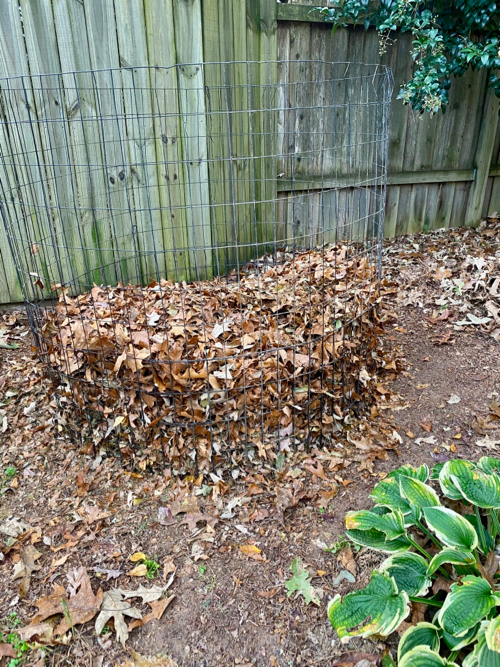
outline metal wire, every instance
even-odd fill
[[[378,289],[385,201],[388,123],[392,81],[391,71],[379,65],[298,60],[287,62],[235,62],[102,70],[0,79],[0,200],[1,212],[38,349],[59,388],[62,420],[73,432],[95,446],[114,440],[120,453],[183,468],[190,459],[203,471],[227,458],[236,463],[241,453],[274,460],[280,452],[321,442],[359,400],[359,382],[369,365],[370,341],[362,332],[370,323]]]

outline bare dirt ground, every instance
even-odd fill
[[[326,619],[325,605],[332,596],[366,584],[379,556],[367,550],[355,551],[342,541],[344,513],[371,505],[368,496],[374,484],[391,469],[405,463],[433,465],[453,457],[470,458],[498,454],[500,442],[500,225],[495,218],[475,231],[455,230],[386,243],[384,258],[394,320],[385,326],[386,341],[396,349],[403,369],[391,384],[393,395],[332,451],[320,450],[294,459],[283,471],[255,470],[233,483],[214,478],[206,485],[190,478],[173,484],[170,471],[152,473],[126,470],[118,457],[79,451],[55,426],[56,405],[51,384],[31,352],[31,335],[22,312],[5,311],[0,322],[0,340],[19,345],[18,349],[0,349],[0,526],[14,527],[17,537],[1,534],[0,595],[0,665],[83,665],[87,666],[140,665],[207,667],[231,665],[265,667],[354,665],[364,658],[376,665],[386,646],[357,640],[342,647]],[[136,615],[107,620],[105,633],[97,637],[93,626],[99,613],[115,604],[98,591],[133,591],[157,585],[159,601],[121,595],[122,611]],[[307,569],[316,602],[307,603],[302,595],[287,595],[285,584],[292,576],[290,566],[298,557]],[[14,654],[2,646],[15,625],[30,646]],[[147,566],[140,554],[160,566],[152,580],[143,575]],[[34,634],[21,629],[35,619],[38,611],[41,625]],[[120,628],[129,636],[123,648],[114,633]]]

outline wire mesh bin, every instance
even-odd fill
[[[238,463],[242,457],[273,460],[279,453],[326,442],[361,398],[361,389],[369,380],[373,357],[385,199],[388,120],[392,83],[391,71],[381,66],[313,61],[188,64],[165,68],[131,68],[3,79],[0,83],[0,194],[2,215],[38,350],[58,386],[61,424],[96,448],[107,444],[122,455],[140,458],[142,464],[164,461],[181,472],[193,466],[203,472],[223,461]]]

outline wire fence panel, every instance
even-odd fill
[[[0,184],[1,212],[39,351],[58,385],[61,424],[95,448],[108,443],[124,456],[137,457],[144,464],[164,461],[179,470],[209,471],[222,461],[237,464],[242,457],[274,461],[279,454],[328,442],[352,409],[360,409],[362,390],[372,379],[385,199],[388,121],[393,76],[386,68],[361,64],[295,60],[287,62],[188,63],[169,67],[134,67],[18,77],[0,81]]]

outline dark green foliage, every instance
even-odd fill
[[[365,28],[375,27],[381,37],[381,48],[385,51],[386,43],[396,38],[396,30],[411,32],[413,39],[412,57],[415,62],[415,68],[412,79],[403,85],[398,97],[417,110],[435,113],[446,108],[452,77],[462,76],[469,68],[476,70],[489,68],[489,84],[500,98],[500,79],[495,69],[500,67],[500,3],[487,0],[336,0],[331,8],[318,8],[328,21],[334,22],[335,27],[344,26],[349,22],[364,23]]]

